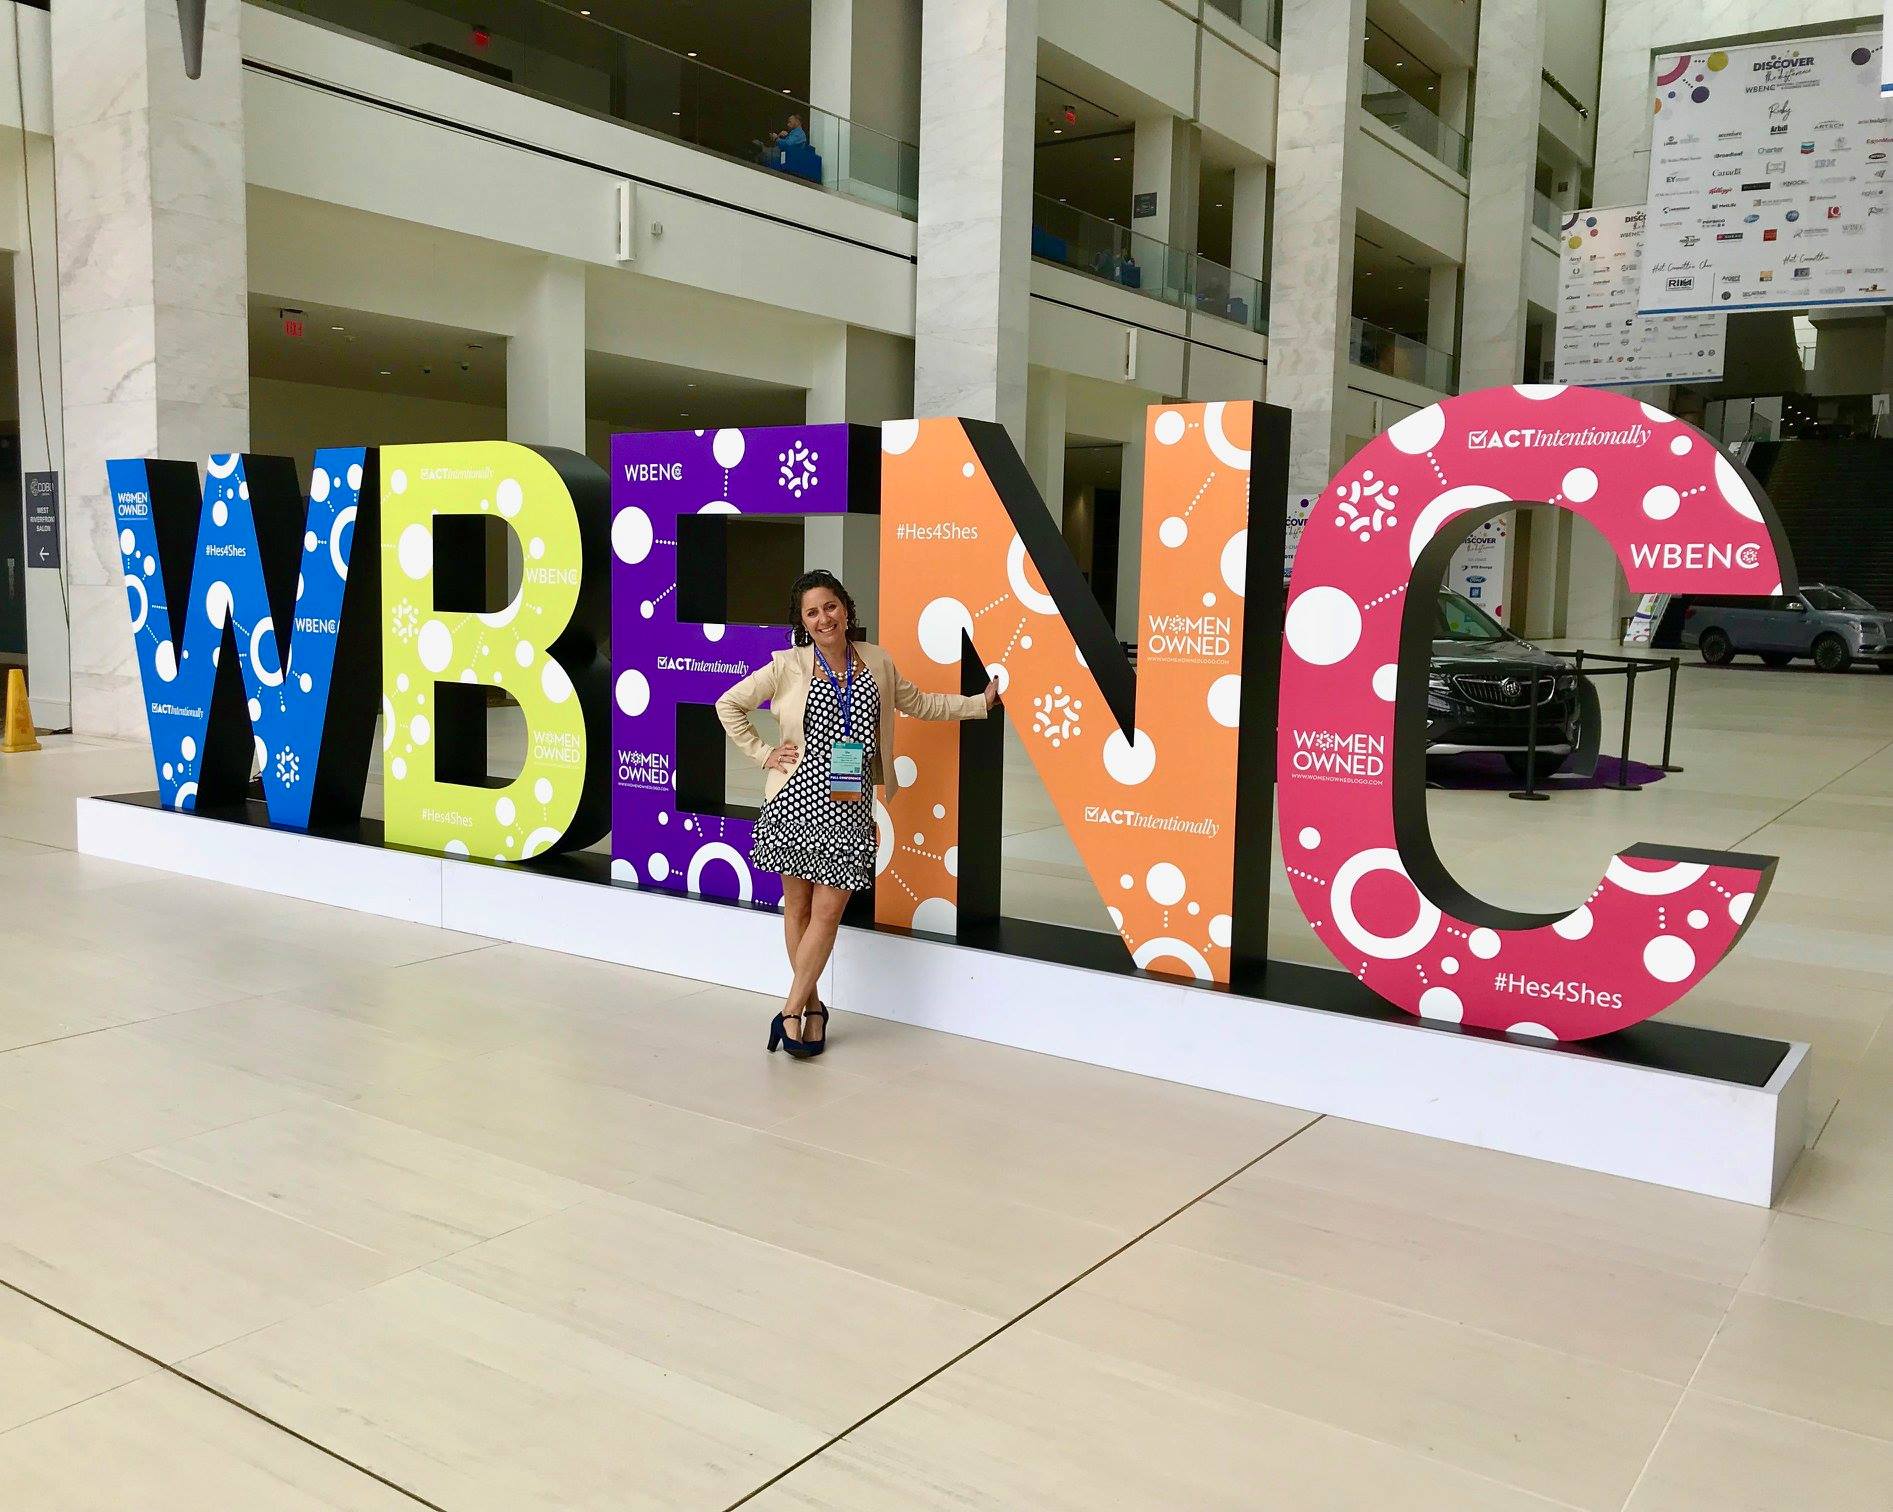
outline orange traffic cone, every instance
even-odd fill
[[[24,671],[18,667],[8,670],[4,728],[0,733],[0,754],[31,752],[42,749],[36,737],[29,707]]]

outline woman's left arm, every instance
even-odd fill
[[[961,695],[927,692],[910,682],[889,664],[893,672],[895,706],[901,712],[918,719],[938,721],[984,720],[996,700],[984,695]]]

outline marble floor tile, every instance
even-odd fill
[[[1651,1271],[1705,1280],[1730,1287],[1738,1285],[1766,1237],[1771,1214],[1754,1207],[1326,1117],[1264,1160],[1256,1171],[1263,1178],[1312,1187],[1407,1212],[1561,1246],[1603,1263],[1627,1262]]]
[[[0,1287],[0,1440],[10,1429],[112,1390],[159,1369],[154,1364],[11,1289]]]
[[[1734,1403],[1692,1389],[1685,1396],[1624,1512],[1777,1512],[1790,1507],[1819,1508],[1826,1512],[1876,1512],[1893,1504],[1893,1443]]]
[[[1258,1507],[1337,1512],[1376,1507],[1412,1512],[1545,1512],[1564,1505],[1459,1469],[1436,1456],[1390,1445],[1208,1383],[1028,1329],[1015,1327],[776,1483],[748,1505],[762,1512],[1089,1512],[1108,1507],[1117,1512],[1249,1512]]]
[[[455,1512],[608,1512],[726,1506],[784,1465],[820,1446],[825,1435],[798,1419],[790,1402],[763,1407],[619,1350],[579,1330],[417,1271],[190,1360],[189,1371],[272,1418]]]
[[[206,1512],[216,1509],[279,1512],[415,1512],[413,1500],[184,1380],[159,1373],[0,1435],[0,1503],[13,1512]]]
[[[1017,1325],[1265,1404],[1540,1496],[1584,1508],[1617,1509],[1627,1496],[1682,1392],[1680,1386],[1498,1334],[1290,1278],[1153,1238],[1126,1251]]]
[[[120,1157],[70,1171],[53,1180],[10,1186],[0,1204],[0,1277],[110,1336],[170,1362],[384,1279],[402,1267],[373,1249],[271,1212],[243,1198],[215,1190],[132,1157]]]
[[[1273,1179],[1265,1161],[1197,1203],[1160,1231],[1164,1241],[1271,1272],[1683,1385],[1687,1383],[1735,1296],[1729,1284],[1668,1272],[1615,1255],[1596,1255],[1579,1246],[1514,1233]]]
[[[1739,1297],[1703,1361],[1693,1388],[1753,1406],[1806,1418],[1852,1432],[1893,1439],[1893,1325],[1746,1292]]]
[[[1001,1319],[634,1199],[601,1197],[431,1264],[428,1273],[535,1317],[547,1318],[675,1374],[829,1433],[837,1433],[997,1328]]]
[[[1886,1233],[1784,1213],[1779,1213],[1741,1290],[1788,1302],[1841,1313],[1893,1328],[1893,1241]]]
[[[788,1250],[995,1316],[1013,1316],[1039,1301],[1065,1281],[1107,1256],[1123,1241],[1117,1229],[1008,1200],[982,1184],[948,1175],[926,1176],[860,1156],[755,1133],[723,1149],[681,1162],[626,1189],[640,1202],[665,1208]]]
[[[149,1149],[134,1158],[380,1254],[400,1266],[420,1266],[601,1195],[596,1189],[345,1107],[316,1104]]]

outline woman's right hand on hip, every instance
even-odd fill
[[[784,741],[772,750],[764,763],[765,768],[777,770],[786,773],[790,772],[800,757],[799,747],[794,741]]]

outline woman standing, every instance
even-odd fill
[[[885,652],[875,645],[849,641],[857,610],[844,585],[828,571],[814,570],[800,576],[791,589],[792,648],[779,653],[717,701],[717,716],[736,747],[766,769],[764,804],[756,824],[751,863],[783,877],[785,937],[794,977],[785,1004],[771,1025],[769,1047],[803,1058],[823,1052],[828,1014],[815,990],[830,955],[849,896],[872,885],[876,848],[873,796],[877,784],[895,790],[892,758],[894,711],[931,720],[983,719],[999,700],[996,680],[974,697],[924,692],[902,678]],[[771,748],[756,731],[749,714],[769,701],[780,725],[781,742]]]

